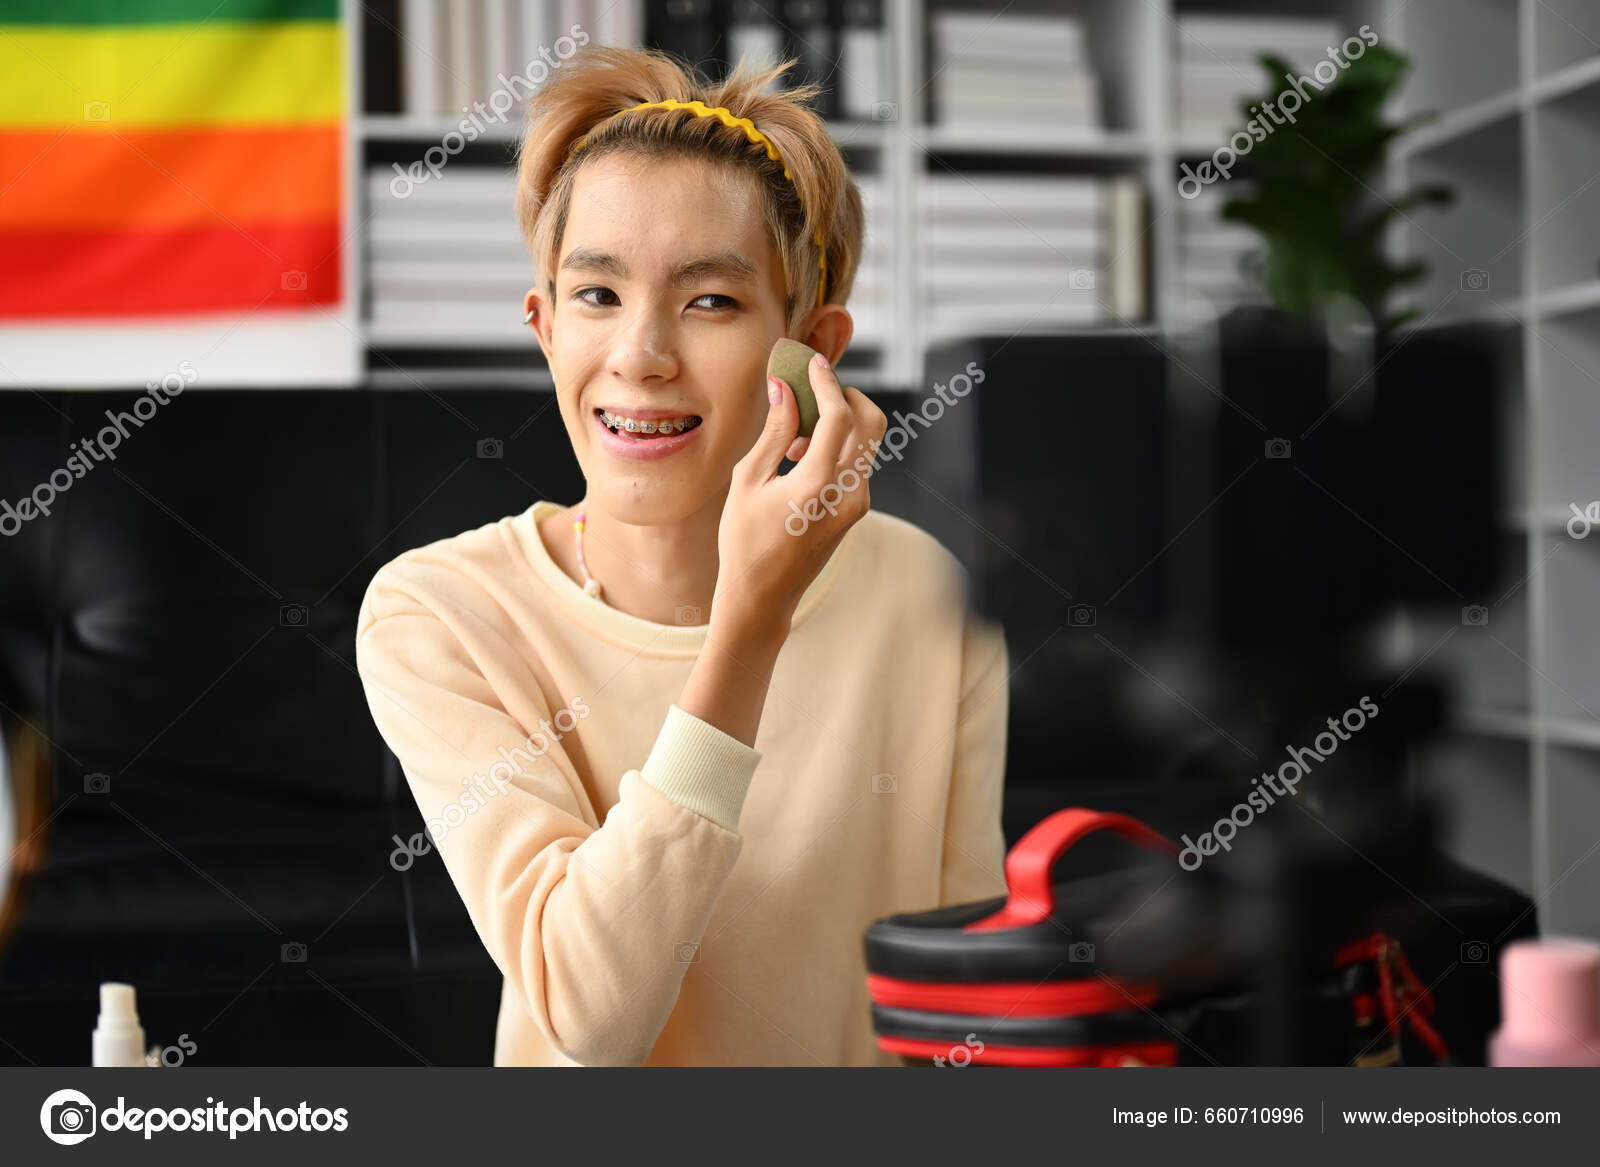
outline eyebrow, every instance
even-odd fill
[[[669,281],[675,284],[692,282],[709,278],[718,278],[754,283],[759,273],[756,265],[743,255],[733,251],[724,251],[689,259],[678,264],[669,272]],[[572,251],[562,262],[561,269],[565,271],[584,271],[610,275],[620,279],[628,278],[628,267],[618,256],[595,249],[580,247]]]

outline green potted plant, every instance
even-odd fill
[[[1383,108],[1409,69],[1409,58],[1383,44],[1374,44],[1346,64],[1338,77],[1303,103],[1292,124],[1277,128],[1256,144],[1250,155],[1255,189],[1224,204],[1221,217],[1249,225],[1262,233],[1265,248],[1252,267],[1274,305],[1292,323],[1315,327],[1328,321],[1336,303],[1356,303],[1364,307],[1379,338],[1415,316],[1415,310],[1389,313],[1391,293],[1424,277],[1427,265],[1420,260],[1392,263],[1383,251],[1384,231],[1394,218],[1423,206],[1449,204],[1453,193],[1443,184],[1426,184],[1385,199],[1377,193],[1388,148],[1395,138],[1436,115],[1424,112],[1400,122],[1385,121]],[[1271,77],[1272,92],[1240,104],[1244,117],[1282,93],[1285,79],[1296,74],[1291,64],[1266,53],[1259,59]]]

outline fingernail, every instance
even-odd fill
[[[826,357],[822,353],[818,352],[814,358],[815,362],[820,368],[827,369],[831,367]]]
[[[783,382],[775,376],[768,375],[768,393],[769,401],[773,404],[777,404],[782,400]]]

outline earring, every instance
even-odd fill
[[[534,314],[533,310],[529,310],[525,316],[523,321],[524,325],[528,325],[531,321]]]

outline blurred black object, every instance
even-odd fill
[[[1434,912],[1394,927],[1425,981],[1457,967],[1460,944],[1537,930],[1532,905],[1522,896],[1435,854],[1428,809],[1410,800],[1407,752],[1437,733],[1449,715],[1449,688],[1429,667],[1403,672],[1375,652],[1378,623],[1400,605],[1440,605],[1456,614],[1500,578],[1494,515],[1500,478],[1494,429],[1501,383],[1492,339],[1465,327],[1398,336],[1363,354],[1360,336],[1312,336],[1283,327],[1274,313],[1242,310],[1225,317],[1214,337],[1173,339],[1137,332],[1050,338],[1002,337],[949,344],[929,356],[934,384],[967,367],[982,369],[984,382],[956,412],[976,460],[972,511],[933,527],[969,564],[982,611],[1005,625],[1012,668],[1006,829],[1008,841],[1065,804],[1131,813],[1176,836],[1204,831],[1250,790],[1250,784],[1365,698],[1382,710],[1273,815],[1306,819],[1291,837],[1280,822],[1255,845],[1290,836],[1277,898],[1257,905],[1270,927],[1275,986],[1297,983],[1330,921],[1393,911],[1399,900],[1422,898]],[[1496,995],[1476,962],[1440,986],[1440,1013],[1468,1045],[1463,1061],[1482,1059],[1481,1036],[1497,1014]],[[1393,880],[1365,881],[1315,844],[1317,833],[1352,856],[1367,848],[1397,865]],[[1287,1002],[1276,998],[1279,1019],[1257,1057],[1290,1060],[1298,1043]],[[1073,856],[1089,872],[1105,857]]]
[[[1490,587],[1499,572],[1493,513],[1500,479],[1494,428],[1498,376],[1493,344],[1468,330],[1432,330],[1398,338],[1363,362],[1341,356],[1328,342],[1281,329],[1271,314],[1241,311],[1226,318],[1209,355],[1152,334],[980,339],[944,346],[929,357],[935,384],[972,363],[985,380],[955,411],[976,459],[975,514],[932,516],[933,528],[969,564],[983,612],[1006,625],[1014,668],[1010,741],[1020,759],[1051,759],[1056,773],[1013,773],[1016,782],[1055,782],[1060,770],[1091,780],[1239,774],[1241,754],[1226,739],[1260,731],[1268,741],[1299,741],[1387,678],[1367,647],[1374,622],[1400,603],[1441,603],[1458,610]],[[1390,696],[1396,707],[1383,728],[1397,749],[1437,728],[1448,698],[1436,679],[1421,669]]]
[[[1326,339],[1282,328],[1271,312],[1240,309],[1223,320],[1220,389],[1230,402],[1211,428],[1211,487],[1218,493],[1242,473],[1238,486],[1219,502],[1212,617],[1207,621],[1223,644],[1266,650],[1290,637],[1295,644],[1341,637],[1398,601],[1461,602],[1491,584],[1497,567],[1494,513],[1500,476],[1494,430],[1499,372],[1489,336],[1465,329],[1429,330],[1386,340],[1367,360],[1353,359],[1342,378],[1330,366],[1334,351]]]
[[[726,30],[728,17],[728,0],[646,0],[645,11],[645,44],[677,56],[711,76],[724,76],[732,64],[727,58]]]
[[[362,19],[362,114],[398,114],[403,113],[401,63],[402,16],[399,0],[365,0],[361,7]]]

